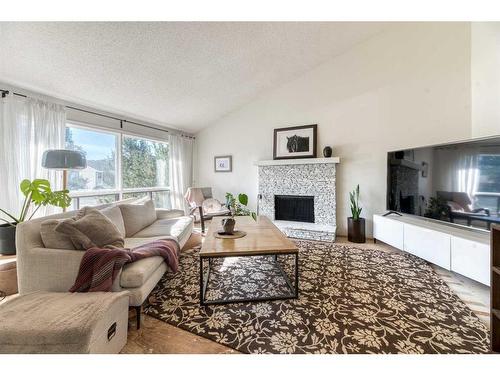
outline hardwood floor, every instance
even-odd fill
[[[149,353],[193,354],[231,354],[239,352],[232,349],[165,323],[154,318],[144,315],[142,328],[138,332],[135,328],[135,313],[131,311],[128,341],[122,352],[127,354],[138,353],[142,354]],[[438,274],[480,319],[489,327],[489,287],[436,266],[434,268]],[[382,243],[374,244],[370,239],[368,243],[355,245],[362,248],[374,248],[387,251],[400,251],[390,246]],[[338,237],[336,243],[349,243],[345,237]],[[193,238],[190,245],[194,246],[202,237]]]
[[[488,328],[490,328],[490,288],[482,284],[458,274],[451,272],[433,264],[432,266],[436,272],[446,283],[455,294],[465,303]]]
[[[135,330],[135,312],[130,320],[128,338],[127,343],[121,353],[128,354],[150,354],[154,353],[187,354],[223,354],[238,353],[232,349],[178,328],[144,314],[140,330]]]

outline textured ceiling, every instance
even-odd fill
[[[0,27],[0,81],[23,87],[60,98],[177,128],[193,133],[256,97],[259,93],[285,83],[388,27],[382,23],[343,23],[339,22],[317,23],[300,22],[284,23],[271,22],[249,23],[150,22],[133,23],[15,23],[1,22]]]

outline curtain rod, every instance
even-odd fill
[[[108,115],[103,114],[67,105],[65,105],[66,108],[83,112],[108,118],[115,120],[120,121],[120,128],[123,128],[123,122],[128,123],[155,130],[161,131],[169,133],[171,132],[167,129],[163,129],[148,125],[142,124]],[[0,89],[3,98],[12,91]],[[12,92],[12,94],[18,96],[26,98],[29,96],[20,93]],[[192,139],[195,139],[195,137],[181,133],[179,133],[180,136]]]

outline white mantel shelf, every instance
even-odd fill
[[[336,164],[340,163],[340,157],[331,157],[329,158],[315,158],[293,159],[269,160],[258,161],[254,162],[254,165],[259,166],[284,165],[290,165],[313,164]]]

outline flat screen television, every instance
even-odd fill
[[[387,210],[409,214],[485,230],[490,230],[492,224],[500,224],[500,137],[496,137],[463,142],[401,150],[388,153]]]

